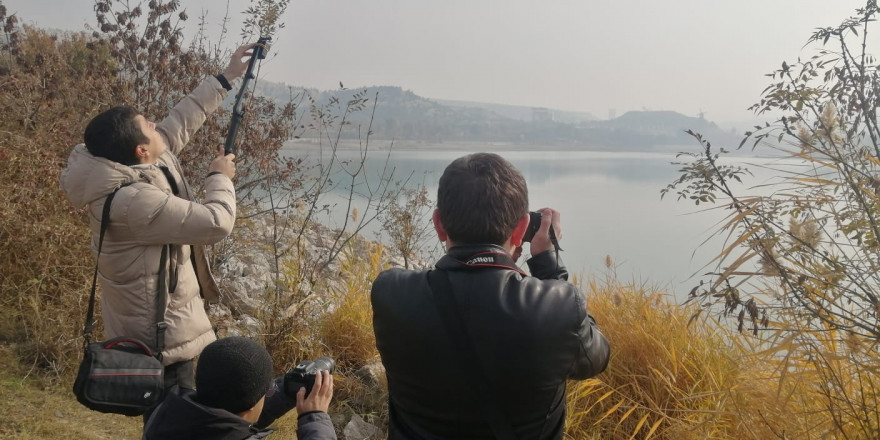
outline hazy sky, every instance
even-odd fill
[[[763,77],[786,61],[813,52],[801,48],[816,27],[836,25],[865,4],[865,0],[474,0],[293,0],[283,19],[288,26],[276,36],[272,50],[277,56],[261,68],[264,78],[320,89],[336,89],[340,81],[348,88],[376,85],[398,85],[424,97],[534,106],[589,112],[603,119],[615,108],[617,116],[629,110],[673,110],[694,116],[702,109],[712,121],[739,121],[753,118],[747,107],[757,101],[769,78]],[[78,30],[95,23],[91,0],[0,0],[23,20],[44,27]],[[205,10],[210,27],[218,28],[227,6],[226,0],[181,0],[193,26],[201,12]],[[229,0],[235,39],[227,45],[236,45],[243,11],[250,0]]]

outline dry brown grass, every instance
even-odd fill
[[[319,336],[325,346],[331,350],[340,368],[348,369],[361,367],[377,360],[378,356],[372,325],[372,313],[370,301],[370,290],[372,282],[383,268],[383,247],[376,245],[371,245],[368,255],[357,255],[351,250],[345,253],[341,261],[340,273],[344,274],[330,293],[331,302],[336,307],[323,317],[319,325]]]
[[[321,342],[337,360],[341,381],[336,394],[336,405],[347,414],[355,413],[363,417],[365,421],[384,428],[387,424],[387,384],[383,375],[377,378],[379,383],[371,383],[355,376],[356,371],[366,366],[379,364],[379,358],[372,326],[372,312],[370,300],[370,290],[372,282],[385,265],[384,250],[381,245],[369,245],[366,255],[360,255],[350,250],[341,259],[341,276],[331,296],[337,307],[323,318],[319,326]]]
[[[667,296],[643,287],[620,285],[612,280],[604,285],[590,283],[587,287],[590,311],[611,343],[612,357],[607,371],[591,380],[569,383],[567,437],[574,439],[791,439],[874,438],[877,431],[876,389],[879,383],[875,368],[866,364],[871,348],[863,344],[842,343],[838,332],[807,333],[790,330],[780,331],[775,339],[760,339],[742,334],[715,320],[695,317],[696,306],[682,306],[672,303]]]
[[[263,336],[279,371],[289,368],[303,360],[328,355],[337,361],[337,369],[334,375],[335,392],[331,410],[338,428],[342,429],[354,413],[370,423],[383,428],[387,423],[387,393],[383,374],[374,380],[360,377],[358,371],[364,367],[379,365],[379,359],[372,327],[372,312],[370,302],[370,289],[372,281],[385,266],[384,247],[358,239],[350,241],[341,254],[338,268],[315,284],[309,284],[309,293],[298,291],[293,297],[302,299],[289,309],[292,313],[267,314],[263,316],[265,328],[279,332],[275,334],[268,333]],[[284,264],[284,275],[290,279],[298,280],[301,267],[294,258],[289,264]],[[296,417],[288,417],[275,423],[285,431],[295,430]],[[302,284],[294,283],[295,289]]]
[[[877,411],[870,407],[877,368],[854,361],[865,358],[871,347],[851,341],[841,343],[834,331],[814,336],[810,345],[793,333],[774,341],[760,341],[733,332],[714,320],[692,319],[694,308],[672,304],[664,294],[640,287],[618,285],[612,281],[608,284],[590,283],[586,288],[590,308],[612,345],[612,358],[607,371],[594,379],[569,383],[567,439],[824,439],[847,438],[872,438],[872,426],[864,421]],[[381,249],[374,248],[367,259],[348,254],[333,295],[340,305],[314,321],[315,334],[300,334],[321,350],[308,356],[331,355],[341,360],[332,412],[340,430],[353,413],[383,428],[387,422],[386,393],[383,380],[377,386],[367,385],[353,371],[376,360],[369,308],[369,282],[381,268]],[[69,378],[50,375],[18,365],[18,353],[7,345],[0,354],[4,360],[0,411],[7,421],[0,425],[0,437],[19,438],[138,438],[140,431],[139,420],[90,412],[77,404],[69,390]],[[292,412],[275,423],[278,439],[295,439],[296,417]],[[839,400],[836,412],[829,410],[828,388],[837,385],[848,399],[846,407]]]
[[[26,357],[26,363],[64,375],[78,359],[78,344],[72,341],[81,332],[90,276],[89,269],[93,260],[88,250],[88,229],[82,214],[73,209],[60,190],[59,176],[71,147],[80,139],[85,122],[83,115],[91,113],[97,105],[94,101],[81,99],[80,93],[95,93],[105,81],[107,61],[101,58],[101,52],[88,49],[82,35],[56,42],[45,32],[27,28],[20,31],[21,46],[16,55],[0,50],[0,64],[10,67],[0,89],[0,203],[0,305],[4,311],[0,317],[0,339],[19,342],[18,352]]]
[[[68,380],[59,381],[30,370],[30,366],[25,366],[19,363],[16,347],[2,343],[0,347],[0,421],[0,438],[9,439],[33,439],[56,440],[83,439],[89,440],[110,439],[135,439],[140,437],[142,424],[140,418],[103,414],[91,411],[80,405],[75,399],[70,389],[70,384]]]
[[[570,438],[583,438],[592,433],[601,433],[601,438],[673,438],[682,439],[729,438],[730,428],[735,424],[735,416],[725,407],[739,371],[737,360],[732,357],[722,336],[698,325],[688,328],[689,310],[670,305],[662,294],[628,286],[612,285],[600,286],[592,282],[588,287],[589,309],[611,343],[612,357],[606,372],[594,379],[570,384],[568,400],[569,405],[568,430]]]

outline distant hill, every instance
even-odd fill
[[[598,120],[590,114],[532,107],[429,99],[399,87],[384,86],[328,91],[291,87],[283,84],[260,81],[257,93],[284,102],[299,93],[308,93],[318,106],[327,106],[336,99],[341,103],[349,102],[357,93],[365,92],[369,100],[366,110],[351,115],[348,120],[352,123],[344,134],[345,138],[358,138],[358,129],[364,129],[368,125],[374,97],[379,97],[372,123],[373,139],[419,141],[437,144],[449,142],[483,142],[506,143],[517,145],[571,149],[618,151],[664,151],[696,142],[683,131],[690,129],[701,133],[715,144],[732,148],[739,144],[740,137],[732,132],[720,129],[717,124],[702,118],[686,116],[672,111],[631,111],[611,120]]]
[[[444,105],[452,107],[473,108],[481,108],[505,117],[522,121],[532,121],[537,117],[548,117],[557,122],[570,123],[578,123],[588,121],[597,120],[595,116],[587,112],[576,112],[554,109],[498,104],[482,103],[465,101],[447,100],[438,99],[434,101]]]
[[[591,128],[595,139],[603,137],[609,138],[616,137],[629,141],[634,146],[649,144],[654,145],[686,145],[696,141],[684,131],[690,130],[700,133],[714,144],[721,145],[730,150],[738,146],[741,136],[732,131],[723,130],[715,123],[701,117],[691,117],[672,111],[630,111],[614,119],[595,125]]]

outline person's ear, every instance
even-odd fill
[[[438,237],[441,242],[446,242],[448,239],[448,235],[444,228],[440,219],[440,213],[438,209],[435,209],[432,216],[434,227]]]
[[[514,229],[510,239],[512,245],[517,246],[522,246],[522,240],[529,225],[530,221],[530,214],[527,212],[518,222]]]
[[[138,160],[138,161],[142,162],[144,160],[148,159],[149,154],[149,150],[146,148],[146,144],[139,144],[135,149],[135,155]]]

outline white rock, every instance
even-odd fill
[[[346,440],[362,440],[373,439],[377,437],[379,433],[379,428],[372,424],[365,422],[359,415],[354,414],[349,422],[345,427],[343,433]]]

